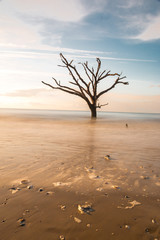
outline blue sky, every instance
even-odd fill
[[[96,56],[102,60],[102,68],[126,75],[129,82],[129,86],[124,85],[118,86],[112,91],[105,95],[100,99],[102,104],[108,102],[109,104],[102,109],[106,111],[152,112],[160,112],[160,4],[160,0],[60,0],[0,0],[0,86],[0,107],[15,108],[69,109],[82,110],[88,110],[87,104],[77,97],[64,93],[50,89],[41,83],[42,80],[52,84],[52,76],[66,84],[70,79],[67,71],[57,66],[60,62],[59,52],[62,52],[69,60],[74,59],[75,63],[88,61],[91,66],[96,66]],[[101,87],[101,89],[105,87],[105,80]]]

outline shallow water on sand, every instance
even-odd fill
[[[160,153],[160,123],[158,115],[150,115],[150,117],[138,115],[138,117],[129,115],[120,114],[114,117],[114,114],[107,117],[107,114],[102,113],[98,119],[93,121],[85,114],[79,115],[65,115],[55,114],[46,115],[42,114],[39,116],[35,114],[16,114],[12,112],[8,114],[1,114],[0,125],[0,130],[1,134],[0,143],[1,148],[0,153],[0,185],[18,185],[22,179],[27,179],[33,184],[40,186],[53,186],[62,188],[67,187],[72,190],[89,192],[94,190],[101,191],[115,187],[124,191],[144,192],[144,194],[157,194],[160,187],[160,163],[159,159]],[[110,159],[106,160],[103,156],[110,155]]]

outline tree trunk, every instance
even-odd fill
[[[97,109],[95,105],[91,105],[90,107],[91,113],[91,118],[96,118],[97,116]]]

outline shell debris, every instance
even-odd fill
[[[111,159],[110,155],[105,155],[104,158],[106,160],[111,160]]]
[[[141,203],[135,200],[131,202],[128,202],[132,205],[130,206],[126,206],[125,209],[130,209],[135,207],[136,206],[141,205]]]
[[[74,217],[74,221],[78,223],[81,223],[82,221],[82,220],[76,217]]]
[[[78,209],[81,214],[88,213],[89,215],[91,211],[92,212],[95,210],[93,209],[91,204],[85,203],[87,204],[82,205],[78,205]]]
[[[20,227],[21,226],[25,226],[26,222],[27,221],[23,218],[19,218],[21,219],[17,219],[19,220],[17,221]]]

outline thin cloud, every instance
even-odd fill
[[[18,58],[16,57],[23,58],[38,58],[42,57],[44,60],[44,57],[53,57],[59,59],[59,58],[58,54],[59,52],[68,53],[64,55],[68,58],[77,59],[77,58],[90,59],[96,59],[97,57],[98,56],[100,59],[117,61],[121,61],[140,62],[156,62],[155,60],[149,59],[142,59],[122,58],[105,56],[103,55],[107,53],[106,52],[90,51],[70,49],[59,48],[58,50],[56,48],[55,52],[53,51],[51,51],[47,53],[44,50],[44,53],[41,49],[39,52],[31,51],[0,51],[1,54],[3,54],[3,57],[13,57]],[[98,55],[94,55],[97,54],[99,54]],[[58,53],[57,52],[58,51]]]
[[[40,94],[44,94],[46,93],[48,94],[52,91],[50,90],[44,89],[38,88],[40,89],[33,89],[21,90],[17,90],[13,92],[9,92],[4,94],[1,94],[1,96],[14,97],[32,97]]]
[[[151,85],[150,88],[160,88],[160,85]]]
[[[84,40],[89,38],[93,39],[97,38],[101,39],[110,37],[113,38],[121,38],[145,41],[155,40],[160,38],[160,22],[159,17],[160,9],[160,5],[158,1],[151,2],[150,0],[114,0],[116,1],[108,0],[94,0],[90,1],[80,0],[70,0],[66,1],[62,0],[56,0],[52,1],[48,0],[30,0],[26,1],[16,0],[7,0],[1,2],[1,22],[0,26],[1,30],[0,35],[0,43],[4,43],[20,45],[25,45],[29,47],[32,47],[36,45],[57,46],[61,45],[65,38],[73,37],[71,38],[77,40],[81,39]],[[5,16],[5,11],[2,10],[7,8],[7,16]]]
[[[123,1],[119,2],[119,6],[120,8],[129,9],[134,7],[141,6],[143,4],[143,0],[129,0],[131,1],[125,0],[121,0]]]
[[[152,17],[151,16],[150,21],[148,25],[144,31],[140,34],[133,38],[143,41],[151,41],[160,39],[160,16],[155,16],[157,17]]]
[[[90,9],[85,9],[83,3],[82,5],[80,0],[70,0],[66,1],[62,0],[53,0],[55,1],[47,0],[33,0],[35,1],[30,0],[24,1],[18,0],[14,0],[14,4],[12,0],[8,0],[8,2],[12,7],[16,9],[17,13],[19,12],[19,13],[28,15],[36,17],[40,17],[52,19],[59,21],[75,22],[79,21],[84,17],[90,12]]]
[[[0,46],[5,47],[11,49],[9,50],[1,51],[1,53],[14,53],[14,52],[18,54],[18,53],[22,53],[41,54],[51,54],[63,52],[74,54],[111,54],[114,52],[97,51],[93,51],[80,49],[76,49],[60,47],[56,47],[41,45],[36,47],[35,45],[33,49],[32,49],[28,46],[24,45],[20,45],[20,46],[16,44],[5,44],[0,43]],[[23,50],[18,50],[18,49],[22,49]]]

